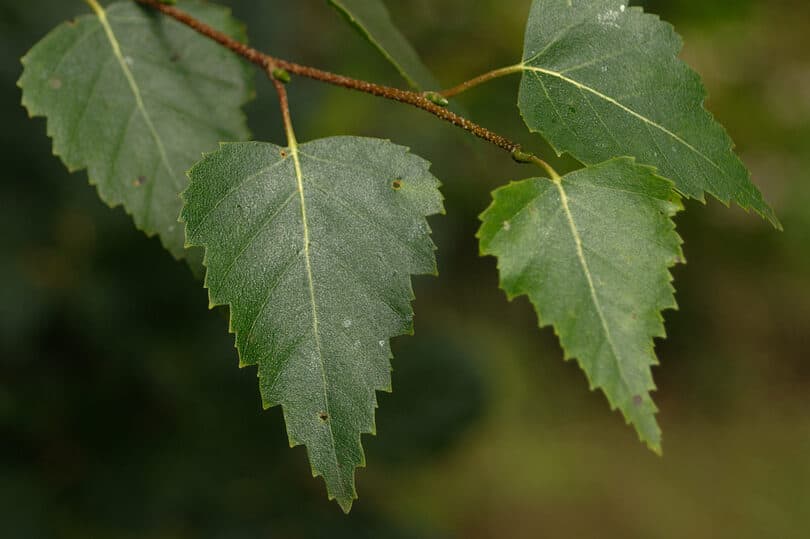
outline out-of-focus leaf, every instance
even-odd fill
[[[328,0],[329,4],[333,6],[395,67],[410,86],[417,90],[434,90],[439,88],[437,81],[422,61],[414,48],[393,22],[385,5],[381,0]]]
[[[71,171],[87,168],[90,182],[97,186],[100,198],[111,206],[122,204],[140,229],[150,235],[158,234],[164,246],[176,257],[183,256],[183,232],[177,221],[181,206],[179,194],[187,184],[185,173],[205,151],[213,150],[218,142],[247,139],[249,134],[241,107],[251,95],[251,72],[236,56],[181,24],[130,2],[119,2],[104,9],[95,4],[93,13],[63,24],[46,36],[22,59],[25,68],[19,84],[23,91],[23,104],[32,116],[45,116],[54,151]],[[192,0],[182,3],[183,9],[201,20],[244,41],[244,28],[222,7]]]

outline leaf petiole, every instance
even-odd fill
[[[513,160],[522,164],[534,164],[544,169],[549,175],[554,182],[558,182],[562,179],[557,171],[548,163],[530,152],[526,152],[518,147],[512,153]]]
[[[524,69],[523,64],[517,64],[512,66],[496,69],[478,76],[449,89],[439,92],[440,95],[446,98],[451,98],[489,81],[516,73],[521,73]]]

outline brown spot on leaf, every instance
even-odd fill
[[[643,402],[643,400],[641,396],[639,395],[637,395],[633,397],[633,404],[636,406],[641,406],[641,405]]]
[[[57,90],[61,88],[62,84],[62,83],[61,79],[57,78],[51,78],[48,83],[51,89]]]
[[[180,60],[181,56],[178,52],[174,52],[170,57],[170,61],[174,63],[178,62]]]
[[[318,418],[323,422],[325,422],[329,420],[329,416],[327,412],[323,411],[322,411],[318,413]]]
[[[403,183],[401,179],[395,179],[392,183],[392,188],[395,190],[399,190],[403,187],[402,186]]]
[[[145,183],[147,179],[145,176],[141,175],[142,176],[138,176],[133,182],[134,187],[140,187],[145,184]]]
[[[280,154],[282,158],[286,158],[288,154],[287,154],[286,150],[282,150],[281,149]]]

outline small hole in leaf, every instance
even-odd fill
[[[145,183],[147,179],[145,176],[141,175],[142,176],[138,176],[133,182],[134,187],[140,187],[145,184]]]
[[[401,179],[397,179],[392,182],[392,188],[395,190],[399,190],[402,188],[402,184],[403,184]]]
[[[318,417],[322,422],[326,422],[329,420],[329,416],[327,412],[323,411],[322,411],[318,413]]]

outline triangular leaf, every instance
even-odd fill
[[[262,398],[266,407],[282,405],[291,445],[306,444],[314,474],[323,476],[329,493],[347,512],[355,498],[354,470],[365,463],[359,435],[375,431],[376,390],[390,390],[389,337],[412,332],[411,274],[435,273],[434,247],[425,217],[443,211],[437,180],[429,172],[429,163],[388,141],[338,136],[284,149],[268,143],[229,143],[207,156],[189,172],[191,182],[183,197],[186,203],[182,215],[189,245],[206,247],[207,284],[212,305],[230,304],[232,326],[242,365],[258,365]]]
[[[241,108],[251,95],[251,72],[236,56],[185,26],[130,2],[121,2],[66,23],[53,30],[22,59],[25,68],[19,83],[23,90],[23,104],[32,116],[46,116],[48,133],[53,139],[53,150],[71,171],[87,168],[90,182],[97,185],[100,197],[112,207],[122,203],[138,227],[150,235],[158,234],[164,246],[176,257],[183,256],[183,232],[177,221],[181,206],[179,194],[187,184],[185,173],[204,151],[214,149],[219,141],[246,139],[249,135]],[[189,0],[182,8],[201,20],[242,40],[245,32],[225,8]]]
[[[382,0],[328,0],[330,4],[336,8],[397,70],[412,88],[419,90],[434,90],[439,88],[437,81],[421,60],[415,49],[392,21],[389,13]]]
[[[576,358],[594,388],[602,388],[613,408],[619,408],[641,437],[653,450],[660,451],[660,431],[655,419],[656,408],[649,393],[655,388],[650,369],[656,362],[653,339],[665,335],[660,311],[676,307],[668,268],[682,259],[681,242],[671,218],[682,206],[669,181],[655,176],[650,168],[636,165],[632,159],[621,158],[575,172],[555,180],[537,178],[513,183],[494,192],[494,202],[483,215],[479,235],[482,254],[498,257],[501,285],[510,298],[526,294],[537,310],[540,326],[552,325],[559,337],[567,358]]]
[[[628,7],[619,0],[534,0],[527,25],[519,106],[528,128],[541,134],[560,152],[567,152],[586,164],[595,164],[617,156],[633,156],[642,163],[654,166],[685,195],[702,200],[706,191],[727,204],[733,201],[764,216],[776,226],[780,226],[775,215],[751,181],[749,172],[732,150],[733,144],[726,132],[703,107],[706,92],[697,74],[677,57],[683,43],[670,25],[636,7]]]

